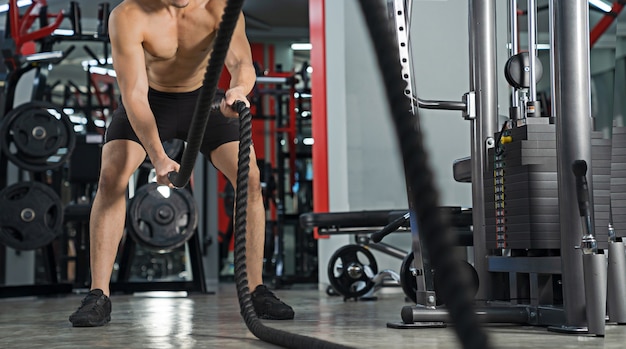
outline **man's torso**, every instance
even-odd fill
[[[131,0],[128,5],[140,7],[140,15],[145,17],[146,26],[144,30],[143,46],[145,55],[146,71],[150,87],[165,92],[182,92],[191,91],[199,88],[202,84],[212,42],[216,34],[216,29],[223,8],[217,8],[223,1],[211,0],[190,0],[189,5],[184,8],[178,9],[164,7],[153,9],[140,6],[144,0]]]

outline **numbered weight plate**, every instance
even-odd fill
[[[181,246],[191,238],[197,226],[197,208],[194,198],[187,189],[171,189],[166,186],[161,186],[154,183],[149,183],[140,187],[130,202],[128,210],[128,226],[129,232],[136,242],[150,249],[161,252],[168,252]]]
[[[346,299],[353,298],[357,298],[366,294],[375,285],[372,281],[373,277],[378,273],[377,263],[372,253],[367,249],[361,245],[351,244],[339,248],[331,257],[328,266],[328,275],[331,286]]]
[[[61,107],[47,102],[33,101],[22,105],[10,111],[0,122],[0,145],[3,152],[12,163],[25,170],[39,172],[59,167],[68,159],[75,145],[75,135],[72,123]]]
[[[0,192],[0,243],[18,250],[33,250],[48,245],[62,233],[63,209],[61,201],[57,194],[50,187],[38,182],[21,182],[7,187]]]

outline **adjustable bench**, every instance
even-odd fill
[[[416,276],[424,277],[424,273],[420,271],[424,265],[421,252],[407,251],[392,246],[381,241],[384,236],[397,231],[410,232],[410,215],[407,211],[395,210],[365,210],[361,211],[321,213],[308,213],[300,215],[300,225],[305,228],[319,228],[319,235],[355,234],[356,244],[345,245],[336,250],[330,258],[327,271],[331,287],[326,290],[328,294],[340,293],[346,299],[376,299],[372,295],[377,289],[381,287],[385,278],[390,277],[400,284],[406,296],[418,303],[418,293],[425,294],[435,294],[429,290],[423,290],[417,281]],[[449,223],[454,234],[458,246],[473,246],[472,221],[472,210],[459,207],[440,207],[444,216],[448,217]],[[370,250],[375,250],[403,260],[399,274],[389,269],[378,272],[376,261]]]
[[[326,213],[306,213],[300,215],[300,225],[304,228],[319,228],[319,235],[325,235],[365,233],[373,233],[377,232],[405,215],[408,211],[394,210],[365,210],[361,211],[332,212]],[[472,225],[472,210],[454,206],[448,207],[440,207],[449,218],[449,223],[457,238],[457,245],[462,246],[473,246]],[[409,231],[410,224],[408,219],[398,226],[398,231]]]

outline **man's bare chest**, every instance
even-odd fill
[[[188,20],[176,23],[149,31],[145,37],[143,45],[146,52],[155,58],[160,59],[185,58],[188,57],[205,56],[209,52],[216,33],[211,23]]]

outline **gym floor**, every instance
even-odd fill
[[[78,306],[83,295],[78,294],[41,298],[0,298],[0,348],[148,348],[152,349],[223,348],[277,348],[258,339],[249,331],[240,315],[234,284],[221,283],[214,294],[193,294],[188,296],[175,293],[120,295],[112,295],[113,309],[111,324],[97,328],[73,328],[66,318]],[[407,304],[401,291],[396,288],[386,287],[379,292],[377,301],[345,301],[340,297],[329,296],[312,285],[295,285],[290,289],[275,290],[278,297],[293,306],[296,312],[296,319],[288,321],[262,321],[267,326],[357,348],[460,348],[452,328],[390,329],[385,324],[400,322],[400,309]],[[594,337],[557,334],[540,327],[498,324],[485,326],[493,348],[624,348],[626,344],[626,326],[606,325],[606,337]]]
[[[89,328],[73,328],[66,318],[78,306],[83,295],[75,294],[54,297],[0,298],[0,348],[149,348],[153,349],[222,348],[277,348],[258,339],[249,331],[240,315],[234,284],[222,283],[214,294],[196,294],[188,295],[176,293],[112,295],[113,310],[111,323],[103,327]],[[400,322],[400,309],[407,304],[400,290],[393,288],[384,288],[375,301],[343,301],[342,297],[329,296],[312,285],[296,285],[289,289],[275,290],[279,298],[292,305],[297,313],[295,319],[288,321],[263,321],[264,325],[357,348],[460,348],[452,328],[390,329],[385,324]],[[539,327],[498,324],[485,326],[493,348],[624,348],[626,341],[626,326],[607,325],[605,338],[558,334]]]

